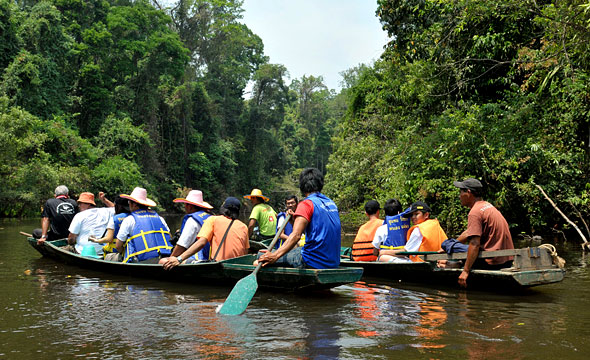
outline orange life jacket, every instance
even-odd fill
[[[376,261],[377,256],[373,255],[373,247],[372,243],[375,233],[379,227],[383,224],[383,220],[379,219],[374,219],[369,221],[360,227],[357,234],[352,247],[352,257],[354,261]]]
[[[411,234],[416,227],[418,227],[423,237],[422,242],[420,246],[418,251],[437,251],[441,249],[442,242],[448,238],[446,234],[440,225],[437,219],[429,219],[421,223],[413,226],[408,230],[407,237],[408,241]],[[410,259],[415,262],[419,262],[424,261],[417,256],[410,256]]]

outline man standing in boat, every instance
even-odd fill
[[[469,274],[472,269],[480,269],[495,270],[512,267],[513,257],[497,257],[486,259],[477,259],[480,250],[491,251],[510,249],[514,249],[513,243],[508,224],[504,217],[493,205],[486,201],[482,200],[482,194],[483,186],[479,180],[473,178],[469,178],[460,182],[455,180],[454,185],[460,189],[459,199],[462,205],[470,208],[467,229],[456,240],[469,245],[463,271],[460,275],[458,281],[461,286],[466,287]]]
[[[379,261],[390,262],[399,262],[400,256],[396,254],[403,251],[407,252],[440,251],[442,242],[448,238],[446,234],[440,225],[437,219],[431,218],[431,209],[424,201],[417,201],[413,203],[408,211],[404,212],[404,217],[409,217],[413,226],[409,228],[407,234],[407,242],[402,248],[393,250],[384,250],[380,251],[380,256]],[[418,262],[422,260],[417,256],[410,256],[410,261]],[[405,261],[408,261],[406,257]]]
[[[213,207],[208,203],[203,200],[203,193],[199,190],[191,190],[185,198],[177,198],[172,201],[176,203],[184,203],[185,212],[186,214],[183,219],[180,231],[180,236],[172,252],[172,256],[177,256],[183,253],[193,244],[197,241],[197,236],[202,227],[205,220],[211,215],[209,212]],[[199,260],[207,260],[211,259],[210,248],[209,244],[206,244],[199,252],[197,255]]]
[[[253,205],[248,224],[248,235],[251,239],[255,228],[257,225],[259,229],[260,239],[258,240],[263,240],[272,239],[276,232],[277,215],[274,209],[269,205],[265,203],[270,199],[263,195],[261,189],[253,189],[250,195],[246,195],[243,197],[250,200]]]
[[[101,255],[103,252],[101,244],[92,243],[89,239],[91,237],[100,238],[104,236],[106,232],[108,224],[115,212],[114,203],[106,198],[104,192],[99,192],[99,198],[107,207],[100,208],[96,207],[94,194],[89,192],[82,192],[77,201],[80,212],[75,215],[69,227],[68,243],[70,252],[82,253],[84,246],[94,246],[96,250],[97,255]]]
[[[307,168],[302,171],[299,178],[300,191],[306,198],[299,203],[294,215],[295,219],[293,227],[293,231],[285,242],[278,250],[262,254],[256,262],[260,262],[265,266],[273,265],[300,268],[313,268],[317,269],[338,268],[340,261],[341,237],[341,225],[337,205],[321,192],[324,182],[323,174],[317,168]],[[301,247],[296,247],[304,231],[306,235],[305,245]]]
[[[375,261],[378,257],[374,254],[372,242],[377,230],[383,223],[379,216],[380,216],[380,205],[378,201],[374,200],[370,200],[364,205],[365,214],[368,218],[368,221],[360,227],[354,240],[352,247],[352,259],[355,261]]]
[[[76,201],[69,198],[69,189],[64,185],[58,185],[54,192],[55,197],[46,201],[41,214],[41,229],[34,229],[32,233],[33,237],[38,239],[38,245],[47,240],[51,241],[59,239],[67,238],[69,234],[68,228],[78,210],[78,205]]]
[[[221,215],[208,217],[203,224],[202,228],[197,236],[197,241],[193,244],[185,251],[177,256],[170,256],[159,261],[167,271],[179,265],[184,261],[189,264],[196,262],[191,257],[198,252],[205,246],[209,244],[211,248],[212,259],[218,261],[233,258],[247,254],[249,246],[248,233],[248,229],[246,225],[238,219],[241,205],[240,201],[234,197],[227,197],[220,209]]]
[[[170,232],[165,220],[149,207],[156,207],[155,202],[147,197],[147,192],[144,188],[136,187],[130,195],[122,194],[119,196],[128,200],[131,214],[124,219],[117,235],[116,247],[119,254],[114,254],[115,258],[104,258],[107,260],[118,260],[125,263],[129,262],[148,263],[158,263],[160,256],[170,256],[172,248],[170,242]]]

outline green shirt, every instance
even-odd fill
[[[276,231],[276,227],[277,217],[276,213],[273,208],[269,205],[265,203],[261,203],[254,206],[250,215],[250,219],[254,219],[257,221],[261,236],[271,236],[275,235]]]

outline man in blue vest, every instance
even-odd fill
[[[132,214],[124,219],[117,235],[116,246],[118,253],[123,255],[119,259],[125,263],[129,262],[150,263],[158,263],[160,257],[170,256],[172,248],[170,241],[170,232],[165,220],[149,207],[155,207],[156,203],[147,197],[147,191],[142,188],[136,187],[130,195],[122,194],[119,196],[129,200],[129,208]]]
[[[279,239],[275,247],[278,249],[281,246],[291,233],[293,229],[294,217],[293,217],[298,204],[298,198],[294,195],[290,195],[285,200],[285,206],[286,208],[284,212],[280,212],[277,216],[277,225],[276,230],[279,230],[286,219],[287,215],[292,215],[288,222],[284,228],[283,232],[280,234]]]
[[[184,203],[185,211],[186,215],[184,216],[180,230],[180,236],[172,252],[172,256],[177,257],[186,251],[197,240],[197,236],[204,222],[210,215],[209,211],[213,208],[210,204],[204,201],[202,192],[199,190],[191,190],[185,198],[177,198],[172,201],[176,203]],[[208,242],[205,247],[198,252],[198,260],[210,260],[210,247]]]
[[[258,261],[265,266],[271,265],[292,267],[321,269],[338,267],[340,262],[341,234],[341,225],[337,206],[333,201],[321,193],[324,183],[324,175],[316,168],[307,168],[302,171],[299,180],[300,191],[306,198],[299,203],[294,215],[295,219],[292,232],[282,246],[274,252],[261,255]],[[304,247],[296,247],[304,231],[306,235],[306,241]]]

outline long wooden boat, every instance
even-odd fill
[[[475,288],[493,291],[510,291],[559,282],[563,280],[566,271],[554,265],[551,256],[545,248],[527,248],[520,249],[493,251],[483,251],[479,253],[479,258],[487,258],[499,256],[514,256],[514,263],[513,267],[500,270],[472,270],[468,278],[468,288]],[[404,253],[408,255],[418,255],[425,261],[408,263],[361,262],[346,260],[341,260],[341,266],[362,267],[366,278],[383,279],[394,282],[420,283],[458,287],[458,278],[463,268],[437,268],[437,260],[461,260],[466,258],[466,253],[443,254],[435,253],[428,254],[416,252],[417,253]],[[343,247],[342,254],[350,253]]]
[[[87,269],[121,275],[144,277],[161,280],[200,284],[227,285],[232,285],[245,276],[250,275],[254,268],[251,264],[255,258],[254,254],[222,261],[193,264],[185,264],[175,267],[169,271],[163,269],[162,265],[113,262],[72,253],[62,248],[68,243],[65,239],[45,242],[41,245],[37,245],[37,240],[29,236],[28,241],[31,246],[44,256],[68,264]],[[277,289],[290,291],[301,290],[321,290],[360,280],[363,272],[362,268],[347,268],[315,270],[274,267],[261,269],[257,276],[260,287],[270,289]]]
[[[267,267],[260,270],[257,279],[259,285],[269,288],[293,288],[296,284],[298,289],[314,288],[315,289],[324,289],[357,281],[361,279],[363,272],[362,267],[341,267],[334,269],[299,269],[280,267]],[[224,261],[223,265],[226,275],[236,280],[238,280],[252,273],[255,268],[252,264],[256,257],[255,255],[247,255],[240,257]]]

